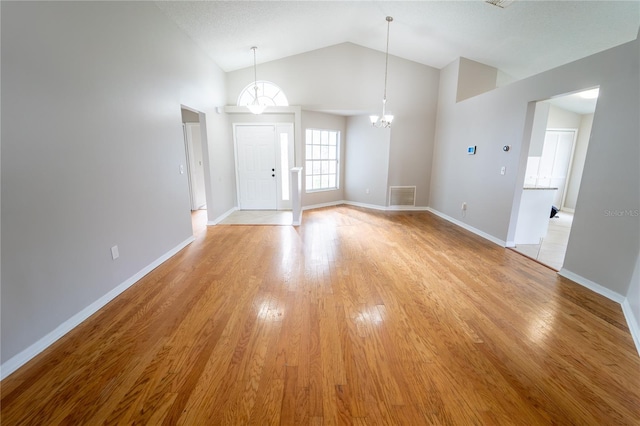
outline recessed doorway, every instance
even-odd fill
[[[238,204],[239,210],[291,210],[291,187],[289,174],[294,162],[294,140],[293,123],[278,123],[276,124],[234,124],[234,130],[237,182]]]
[[[198,111],[181,105],[181,110],[186,167],[185,171],[188,177],[189,199],[192,218],[192,226],[194,235],[200,232],[206,227],[207,219],[207,211],[206,168],[208,164],[205,157],[206,135],[204,121],[205,123],[205,115]]]
[[[537,102],[533,127],[515,235],[513,249],[556,270],[562,269],[570,235],[574,214],[579,214],[576,209],[582,174],[584,167],[597,100],[597,89],[590,89],[577,93],[559,96],[546,101]]]

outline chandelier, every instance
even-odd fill
[[[393,20],[393,17],[387,15],[386,19],[387,23],[387,34],[386,47],[385,66],[384,89],[384,93],[382,105],[382,113],[380,116],[376,115],[372,115],[369,117],[373,126],[380,128],[386,128],[390,127],[394,117],[393,115],[386,112],[386,106],[387,98],[386,94],[387,90],[388,61],[389,51],[389,32],[390,24]]]
[[[257,47],[253,46],[255,47],[251,47],[251,50],[253,50],[254,68],[254,98],[252,103],[247,106],[251,113],[258,115],[263,113],[266,107],[266,105],[259,104],[258,99],[257,71],[256,58],[256,53]]]

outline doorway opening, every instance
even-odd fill
[[[181,106],[181,112],[186,163],[186,169],[188,180],[190,206],[192,221],[192,225],[194,236],[206,229],[207,219],[207,199],[206,178],[207,172],[206,168],[208,163],[205,158],[206,148],[206,139],[205,114],[185,106]]]
[[[523,187],[517,221],[513,249],[557,271],[562,268],[576,208],[582,174],[584,167],[597,100],[598,87],[576,93],[561,95],[548,100],[536,103]]]

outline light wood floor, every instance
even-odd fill
[[[346,206],[305,212],[302,227],[264,226],[213,226],[196,233],[196,241],[150,274],[28,364],[2,382],[2,425],[151,424],[213,425],[400,424],[518,424],[603,425],[640,423],[640,361],[619,305],[556,275],[553,271],[510,250],[503,249],[427,213],[379,213]]]

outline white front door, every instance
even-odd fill
[[[236,129],[236,139],[239,197],[239,208],[245,210],[276,210],[277,204],[276,155],[275,149],[276,135],[275,125],[238,125]]]

